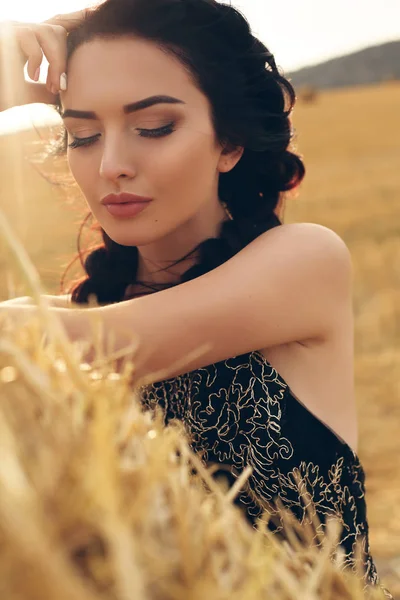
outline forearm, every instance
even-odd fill
[[[70,293],[65,295],[44,295],[48,302],[50,307],[65,308],[71,307],[71,297]],[[32,297],[26,296],[22,297],[19,297],[0,302],[0,308],[10,306],[20,305],[25,306],[36,306],[36,304]]]
[[[0,73],[0,112],[15,107],[33,103],[56,104],[56,96],[49,92],[45,84],[29,82],[25,80],[17,84],[16,87],[7,89],[7,85]]]
[[[92,343],[93,336],[91,312],[91,309],[49,307],[48,311],[56,316],[62,329],[70,342],[81,341]],[[0,340],[3,332],[12,333],[15,327],[19,328],[26,325],[36,318],[40,318],[40,310],[38,306],[17,304],[5,306],[4,303],[0,303]],[[45,319],[41,320],[46,339],[50,340],[50,329],[55,332],[50,321],[46,322]],[[86,362],[93,360],[94,356],[93,348],[82,358]]]
[[[0,310],[3,306],[4,307],[19,305],[23,305],[25,306],[30,305],[34,305],[34,300],[30,297],[26,296],[24,297],[19,297],[0,302]]]
[[[14,35],[5,27],[1,27],[0,32],[0,110],[3,111],[12,107],[28,103],[28,97],[26,83],[24,75],[24,65],[26,61],[19,47]],[[7,60],[3,59],[7,56]]]
[[[57,316],[70,342],[80,341],[89,343],[86,351],[80,360],[89,364],[96,362],[97,354],[95,348],[100,340],[97,335],[101,333],[101,352],[105,355],[121,352],[125,355],[127,346],[136,346],[135,334],[126,333],[126,328],[118,334],[110,346],[107,333],[113,326],[98,307],[92,308],[79,308],[78,306],[69,308],[52,306],[48,310]],[[36,316],[39,317],[39,308],[35,305],[30,305],[23,301],[32,299],[27,297],[14,299],[14,303],[8,302],[0,303],[0,341],[2,330],[11,332],[14,326],[22,327]],[[124,355],[113,359],[113,367],[117,373],[122,369],[125,361]],[[4,321],[8,321],[7,328]],[[135,351],[136,360],[138,358]]]
[[[19,48],[16,40],[14,36],[10,36],[5,30],[0,28],[0,59],[6,55],[8,61],[0,60],[0,112],[14,107],[32,103],[38,103],[55,104],[58,96],[51,94],[44,83],[36,83],[25,80],[24,66],[27,61]]]

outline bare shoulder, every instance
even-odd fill
[[[323,269],[324,273],[334,274],[336,283],[342,278],[344,283],[348,285],[352,280],[353,268],[350,250],[343,239],[333,230],[325,226],[315,223],[304,222],[284,224],[269,230],[260,236],[260,241],[265,247],[270,257],[272,253],[275,259],[288,267],[301,268],[312,273],[317,269]]]
[[[342,238],[333,230],[321,224],[308,222],[303,222],[299,223],[285,223],[277,227],[272,228],[263,234],[264,239],[275,237],[277,239],[283,238],[290,244],[306,243],[312,246],[324,247],[328,250],[335,251],[346,256],[350,255],[348,247]]]
[[[263,233],[224,263],[197,278],[148,296],[94,309],[100,312],[108,327],[119,328],[121,332],[136,331],[142,342],[142,361],[139,372],[150,373],[165,368],[165,356],[170,362],[172,367],[163,373],[165,379],[186,372],[172,366],[174,362],[207,345],[208,349],[185,365],[185,369],[196,369],[257,349],[312,340],[320,342],[330,339],[350,312],[350,256],[347,247],[338,235],[328,228],[312,223],[284,224]]]
[[[352,310],[353,280],[353,265],[350,251],[343,239],[333,230],[320,224],[306,223],[283,224],[270,230],[259,236],[260,251],[256,252],[255,246],[253,257],[257,257],[267,274],[267,278],[279,297],[282,314],[275,308],[270,310],[277,318],[280,313],[283,320],[288,321],[288,315],[294,312],[304,322],[314,322],[314,326],[319,329],[321,335],[309,335],[308,339],[330,339],[350,314]],[[262,292],[269,296],[272,292],[268,288]],[[298,341],[305,338],[297,337]],[[248,262],[252,263],[250,255]]]

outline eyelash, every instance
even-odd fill
[[[147,130],[145,129],[138,130],[141,131],[139,135],[142,137],[154,138],[163,137],[172,133],[173,133],[174,129],[175,122],[172,122],[167,125],[160,128]],[[101,134],[97,134],[86,138],[74,138],[74,141],[68,145],[71,149],[92,145],[99,138]],[[146,135],[142,133],[143,132],[147,132]]]

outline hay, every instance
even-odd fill
[[[41,310],[25,322],[10,324],[0,310],[0,597],[9,600],[101,600],[198,600],[203,599],[350,600],[384,598],[380,588],[364,587],[360,577],[342,568],[343,554],[336,549],[340,533],[340,522],[329,519],[320,546],[300,543],[315,535],[281,507],[289,542],[282,542],[267,529],[269,517],[267,511],[254,530],[232,501],[251,470],[246,470],[231,489],[214,480],[211,471],[190,448],[182,422],[174,421],[165,428],[161,411],[150,412],[143,410],[137,389],[132,388],[133,363],[126,361],[118,373],[113,363],[97,356],[97,368],[81,361],[85,351],[78,343],[70,344],[46,303],[27,256],[14,240],[12,247],[16,262]],[[6,238],[4,221],[0,221],[0,235]]]

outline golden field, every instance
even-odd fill
[[[392,569],[400,566],[400,514],[397,508],[400,501],[400,439],[398,434],[400,423],[400,146],[398,138],[400,127],[400,81],[384,85],[322,92],[314,104],[297,104],[293,119],[297,134],[297,147],[306,164],[307,174],[300,188],[298,197],[287,201],[285,222],[307,221],[320,223],[336,231],[345,241],[351,252],[354,270],[355,358],[355,377],[359,419],[359,454],[366,472],[367,503],[372,553],[383,575],[385,568],[392,570],[387,579],[390,590],[400,596],[399,578]]]
[[[298,103],[292,116],[297,133],[296,145],[305,162],[307,173],[297,198],[287,199],[285,222],[302,221],[321,223],[334,230],[344,239],[351,251],[354,267],[354,298],[356,353],[355,373],[359,418],[359,454],[366,472],[367,501],[372,553],[383,581],[394,594],[400,594],[400,582],[395,570],[400,571],[400,514],[396,508],[400,501],[400,402],[400,146],[397,135],[400,128],[400,82],[386,85],[322,92],[312,104]],[[75,254],[78,226],[86,207],[80,196],[76,204],[66,202],[67,195],[75,195],[74,187],[69,190],[51,185],[36,171],[43,166],[29,162],[41,149],[38,133],[33,131],[0,138],[0,207],[9,218],[14,230],[27,248],[48,294],[60,293],[59,280],[66,265]],[[29,294],[21,282],[9,276],[7,251],[0,245],[0,300],[7,299],[9,289],[13,296]],[[46,172],[51,173],[51,164],[46,162]],[[75,276],[81,274],[78,268],[70,274]]]

